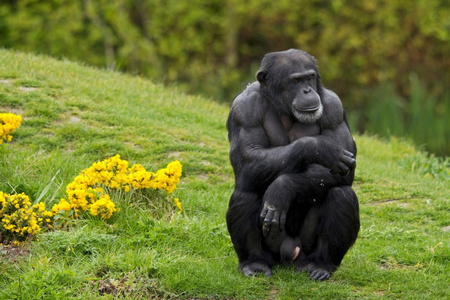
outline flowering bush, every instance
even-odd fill
[[[128,162],[120,159],[119,154],[103,161],[94,163],[91,167],[84,170],[66,187],[67,199],[62,199],[52,207],[51,211],[47,211],[43,202],[33,205],[27,195],[23,194],[10,195],[0,191],[0,243],[16,243],[25,241],[43,230],[53,228],[54,221],[60,226],[66,224],[70,220],[89,213],[93,216],[98,216],[103,219],[108,219],[119,210],[111,199],[122,200],[123,192],[134,196],[137,201],[144,199],[149,202],[151,207],[155,208],[156,214],[161,216],[161,212],[166,213],[168,207],[176,208],[180,214],[182,209],[179,199],[175,197],[172,202],[168,197],[176,188],[182,173],[182,165],[177,161],[172,162],[165,168],[159,170],[155,173],[146,171],[144,167],[138,164],[128,167]],[[156,191],[163,192],[163,194],[154,192]]]
[[[0,143],[1,145],[4,141],[9,142],[13,139],[12,138],[11,134],[20,126],[22,118],[21,115],[17,115],[10,113],[0,113]]]
[[[112,202],[109,196],[110,195],[103,195],[95,203],[91,205],[90,209],[90,213],[94,216],[100,215],[103,219],[108,219],[111,217],[112,213],[116,211],[114,202]]]
[[[166,168],[158,170],[156,173],[146,171],[142,165],[136,164],[129,167],[128,161],[120,159],[120,155],[115,156],[93,164],[88,168],[84,170],[66,187],[67,199],[63,199],[51,209],[57,216],[57,218],[72,216],[78,217],[81,213],[88,212],[94,216],[99,216],[104,219],[109,219],[114,212],[118,211],[115,203],[111,200],[110,196],[118,192],[123,191],[126,193],[139,192],[142,197],[152,201],[161,198],[154,194],[147,198],[146,193],[153,190],[162,190],[169,194],[175,190],[182,173],[182,165],[177,161],[170,163]],[[176,197],[172,205],[178,208],[180,213],[182,209],[179,201]],[[166,203],[162,202],[156,204],[152,203],[154,207],[158,207],[158,204],[162,205],[167,204],[167,200]]]
[[[31,204],[29,197],[23,193],[12,195],[4,193],[0,191],[0,242],[4,243],[13,242],[16,244],[34,236],[44,229],[51,228],[53,213],[45,209],[45,204],[41,202],[33,206]]]

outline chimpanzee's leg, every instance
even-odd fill
[[[281,175],[270,184],[263,198],[263,210],[261,214],[263,221],[263,230],[264,240],[270,249],[277,249],[285,239],[300,239],[304,253],[310,256],[305,260],[302,256],[300,269],[310,271],[312,278],[325,280],[336,269],[343,257],[355,240],[359,229],[359,223],[358,200],[351,187],[346,185],[352,178],[348,176],[332,175],[328,169],[317,165],[312,165],[306,172],[302,173]]]
[[[296,198],[298,188],[297,186],[298,182],[304,182],[306,177],[305,174],[282,174],[270,184],[263,197],[263,208],[260,215],[262,223],[262,233],[264,237],[264,242],[268,249],[273,253],[276,260],[285,264],[292,262],[300,255],[301,247],[301,242],[298,236],[295,237],[288,235],[285,229],[285,225],[287,214],[292,203]]]
[[[273,265],[274,261],[272,256],[262,242],[261,225],[259,218],[261,207],[261,198],[255,193],[245,192],[235,189],[231,197],[226,217],[228,229],[236,252],[239,260],[239,268],[244,275],[251,276],[260,273],[265,273],[266,276],[271,276],[272,272],[270,267]]]
[[[305,251],[306,257],[297,262],[299,266],[298,271],[304,271],[309,272],[312,279],[321,280],[327,280],[340,264],[344,256],[356,240],[360,226],[358,198],[350,186],[338,186],[330,189],[324,201],[318,205],[312,206],[303,223],[300,235]]]
[[[313,164],[305,173],[281,175],[270,184],[262,200],[256,193],[244,192],[236,188],[232,196],[227,213],[227,223],[229,232],[240,262],[239,267],[246,276],[264,272],[268,277],[272,274],[270,268],[274,262],[274,257],[279,255],[268,249],[274,249],[287,250],[292,245],[291,241],[298,241],[299,235],[301,241],[305,246],[306,259],[300,259],[299,270],[309,271],[312,278],[320,280],[327,279],[339,264],[343,257],[355,240],[359,229],[358,200],[352,189],[348,186],[343,185],[349,181],[348,177],[331,174],[328,169]],[[289,247],[281,248],[285,239]],[[261,216],[263,223],[257,217]],[[296,245],[291,249],[296,250]]]
[[[330,188],[340,185],[346,181],[345,177],[331,174],[329,170],[318,165],[312,165],[308,170],[302,173],[291,173],[283,174],[276,178],[268,187],[263,197],[263,208],[260,215],[263,224],[262,231],[266,244],[271,251],[276,253],[275,249],[280,249],[281,244],[286,237],[295,238],[299,235],[301,225],[310,207],[317,205],[324,201]],[[286,235],[285,228],[287,214],[295,221],[290,221],[287,227],[289,232]]]

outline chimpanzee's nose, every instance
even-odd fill
[[[303,93],[306,94],[310,92],[312,90],[310,89],[312,88],[308,87],[303,89]]]

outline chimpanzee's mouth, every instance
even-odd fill
[[[323,110],[323,106],[319,104],[318,106],[305,108],[300,108],[300,109],[294,106],[292,110],[294,115],[299,122],[309,124],[307,123],[312,123],[316,121],[322,116]]]
[[[314,107],[300,107],[294,106],[294,109],[302,113],[312,113],[318,110],[321,106],[320,104]]]

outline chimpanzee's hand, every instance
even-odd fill
[[[262,210],[260,216],[261,222],[263,223],[262,230],[264,237],[268,237],[270,232],[274,230],[278,230],[280,232],[284,230],[284,226],[286,221],[286,216],[287,212],[283,210],[278,209],[273,205],[269,204],[265,202]]]
[[[348,175],[348,174],[356,168],[356,161],[354,158],[354,154],[346,150],[343,150],[343,152],[338,161],[331,169],[331,173],[334,174],[338,174],[344,176]]]
[[[312,138],[310,137],[297,139],[302,141],[300,145],[308,149],[311,149],[310,151],[316,155],[312,159],[313,162],[321,165],[327,168],[329,168],[332,174],[338,174],[344,176],[348,175],[352,171],[356,168],[356,162],[354,153],[346,150],[334,140],[324,136],[321,136],[317,138]],[[312,147],[308,148],[310,144]]]

